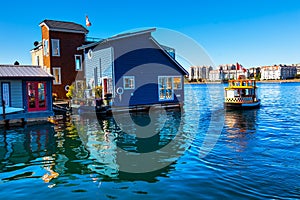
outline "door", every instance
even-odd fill
[[[103,97],[106,98],[111,98],[112,96],[112,90],[113,92],[112,83],[112,79],[107,77],[105,77],[102,82],[103,84]]]
[[[46,98],[46,82],[28,82],[26,83],[27,89],[27,93],[28,111],[42,111],[47,109]]]

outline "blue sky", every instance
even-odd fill
[[[198,43],[210,57],[215,65],[238,62],[247,68],[252,66],[300,63],[300,1],[294,0],[272,0],[252,0],[202,1],[176,0],[170,1],[166,0],[138,1],[104,1],[98,0],[56,1],[43,1],[37,0],[25,1],[11,1],[1,2],[0,13],[0,64],[13,64],[16,60],[23,64],[31,64],[30,50],[33,46],[33,42],[42,38],[39,23],[45,19],[71,21],[85,25],[85,15],[89,16],[92,25],[89,29],[90,32],[88,36],[104,38],[129,30],[144,27],[156,27],[169,29],[184,34]],[[202,65],[201,61],[192,64]],[[180,48],[180,44],[176,49]]]

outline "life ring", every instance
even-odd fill
[[[64,90],[68,92],[70,87],[69,85],[66,85],[64,89],[66,89]]]
[[[118,87],[116,90],[116,93],[120,95],[122,95],[124,91],[122,87]]]

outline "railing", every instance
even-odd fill
[[[251,97],[238,97],[230,98],[226,97],[225,100],[226,103],[251,103],[253,102],[253,98]]]

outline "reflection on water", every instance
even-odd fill
[[[158,172],[162,168],[167,167],[172,159],[175,160],[181,152],[177,152],[174,154],[168,154],[169,152],[164,149],[175,137],[178,133],[181,120],[181,112],[179,109],[166,112],[161,112],[161,110],[155,110],[150,120],[148,113],[131,113],[131,117],[133,121],[141,126],[146,126],[151,123],[154,126],[149,134],[153,134],[149,137],[139,137],[140,133],[136,132],[142,130],[136,130],[132,124],[126,122],[126,118],[121,126],[115,122],[114,118],[100,119],[95,119],[95,116],[91,116],[87,115],[78,117],[73,123],[76,128],[77,132],[85,147],[89,152],[89,158],[95,162],[87,166],[90,170],[107,177],[116,178],[122,173],[125,178],[127,173],[119,168],[123,166],[135,168],[140,167],[150,174],[150,170],[146,170],[148,166],[144,166],[145,164],[150,165],[154,162],[159,164],[164,167],[159,167]],[[154,161],[145,160],[147,161],[143,164],[140,157],[144,160],[147,156]],[[172,148],[179,151],[184,151],[183,147],[176,149],[176,145],[172,145]],[[140,173],[137,169],[134,173]],[[125,131],[130,129],[130,133]],[[181,140],[179,145],[183,145]],[[127,159],[124,164],[124,158]],[[138,174],[133,175],[138,177]],[[164,121],[163,125],[160,124]]]
[[[39,178],[43,177],[44,182],[48,182],[52,179],[55,178],[59,175],[51,169],[55,166],[54,158],[51,156],[54,155],[56,150],[54,134],[54,128],[49,124],[38,126],[31,126],[24,129],[11,130],[5,131],[1,131],[0,136],[0,160],[2,161],[0,164],[0,171],[5,173],[0,175],[0,179],[5,182],[6,181],[18,180],[28,178]],[[31,170],[23,170],[32,165],[39,165],[44,169],[39,171]]]
[[[236,110],[226,111],[225,118],[225,125],[224,125],[227,132],[228,144],[231,148],[233,148],[237,151],[244,151],[245,148],[247,148],[248,140],[251,139],[256,132],[257,111],[259,110],[255,109],[253,110]]]
[[[204,141],[213,113],[213,109],[217,110],[223,107],[223,85],[193,85],[185,87],[186,102],[183,113],[173,110],[165,113],[157,111],[152,117],[146,113],[132,114],[131,119],[141,126],[146,126],[152,122],[156,134],[146,138],[142,137],[135,127],[124,119],[121,127],[111,118],[99,119],[95,116],[73,116],[70,121],[57,121],[55,125],[46,124],[5,131],[0,130],[0,195],[1,199],[118,199],[253,199],[298,199],[300,194],[299,180],[300,174],[300,146],[299,133],[300,115],[298,111],[300,107],[299,98],[291,98],[300,95],[300,83],[295,84],[259,84],[262,101],[262,107],[256,110],[238,111],[229,111],[224,114],[224,125],[216,144],[206,157],[199,157],[199,149]],[[143,166],[143,162],[131,160],[119,160],[124,155],[151,155],[146,159],[165,166],[158,170],[146,173],[128,173],[121,169],[124,164],[130,167]],[[169,146],[174,147],[174,153],[170,153],[165,149]],[[191,93],[192,88],[195,94]]]

